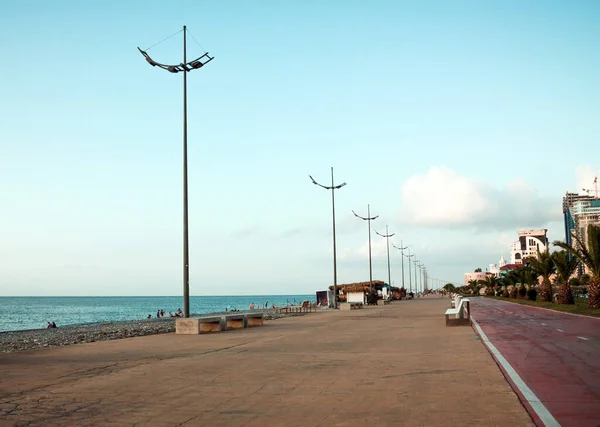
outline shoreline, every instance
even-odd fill
[[[53,347],[120,339],[175,332],[175,325],[176,317],[165,317],[139,320],[104,322],[62,326],[57,328],[32,329],[0,332],[0,353],[7,353]],[[288,317],[302,316],[306,313],[282,313],[277,310],[269,309],[257,309],[253,310],[241,310],[233,313],[239,314],[262,312],[264,321]],[[225,315],[233,312],[221,312],[194,314],[189,317],[199,317]]]

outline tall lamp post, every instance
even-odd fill
[[[375,230],[376,234],[377,234],[382,237],[386,238],[387,249],[387,253],[388,273],[388,283],[391,288],[391,271],[390,266],[389,245],[389,238],[395,235],[395,233],[391,234],[389,234],[388,227],[386,224],[386,234],[384,235],[380,233]]]
[[[403,251],[409,247],[403,247],[402,242],[401,240],[401,245],[402,246],[398,247],[393,244],[392,245],[392,246],[401,251],[402,273],[402,289],[403,287],[406,291],[405,285],[404,276],[404,255]]]
[[[368,216],[366,217],[359,216],[354,210],[352,210],[353,214],[358,218],[359,218],[368,222],[368,236],[369,258],[369,272],[370,286],[370,290],[372,290],[372,265],[371,242],[371,229],[370,222],[378,218],[378,215],[373,217],[370,217],[370,205],[368,205]]]
[[[333,261],[334,293],[334,308],[338,309],[337,300],[337,273],[336,250],[336,234],[335,211],[335,196],[334,198],[335,191],[341,188],[347,184],[345,182],[336,186],[334,183],[334,176],[333,167],[331,167],[331,186],[325,186],[317,182],[313,177],[309,175],[310,178],[314,184],[323,188],[327,190],[331,190],[332,204],[333,231]]]
[[[149,56],[147,52],[142,50],[138,46],[138,49],[150,65],[175,73],[183,72],[183,295],[184,317],[189,317],[189,247],[188,224],[188,176],[187,153],[187,73],[192,70],[201,68],[213,59],[207,52],[191,61],[187,62],[187,46],[186,35],[187,31],[186,26],[183,26],[183,62],[177,65],[168,65],[159,63],[155,61]]]
[[[416,293],[420,292],[419,291],[418,276],[417,272],[417,268],[420,268],[419,263],[419,261],[415,259],[413,262],[415,265],[415,281]]]
[[[410,252],[410,248],[408,248],[408,254],[406,257],[408,258],[409,276],[409,292],[413,293],[412,292],[412,284],[411,265],[412,261],[411,258],[414,257],[414,254],[411,255]]]

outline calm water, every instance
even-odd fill
[[[101,322],[145,319],[150,314],[155,318],[157,309],[164,309],[167,316],[169,311],[175,312],[182,307],[182,296],[168,297],[0,297],[0,331],[32,329],[45,328],[48,321],[53,321],[59,326]],[[316,301],[316,295],[292,295],[286,296],[279,295],[275,296],[190,296],[190,313],[195,314],[223,311],[228,307],[242,309],[248,309],[251,302],[256,305],[268,302],[269,306],[274,303],[278,306],[299,303],[305,300]]]

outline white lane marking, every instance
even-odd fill
[[[545,323],[540,323],[541,325],[546,326],[548,325]]]
[[[566,332],[564,330],[560,329],[557,328],[556,330],[560,332]]]
[[[472,316],[471,321],[482,340],[489,350],[494,356],[498,362],[503,368],[528,403],[546,427],[560,427],[560,425],[540,400],[521,378],[515,370],[492,343]]]
[[[588,338],[579,336],[576,338],[583,340],[585,340],[586,341],[590,339]]]

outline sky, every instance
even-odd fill
[[[348,183],[336,193],[338,284],[369,280],[368,227],[351,213],[379,215],[371,224],[373,279],[388,281],[386,240],[374,232],[394,234],[389,243],[407,246],[427,268],[431,285],[462,281],[464,273],[508,257],[519,229],[547,228],[550,241],[564,239],[561,204],[564,192],[593,188],[593,177],[600,175],[600,25],[599,1],[317,1],[129,1],[7,0],[0,3],[0,43],[3,66],[0,93],[0,295],[181,295],[182,285],[182,76],[151,67],[138,52],[176,34],[147,51],[158,63],[182,63],[182,25],[188,25],[188,61],[208,51],[215,60],[188,75],[190,295],[305,294],[325,289],[333,282],[331,193],[312,184],[308,174],[327,186],[334,166],[335,183]],[[390,246],[392,285],[402,284],[401,252]]]

